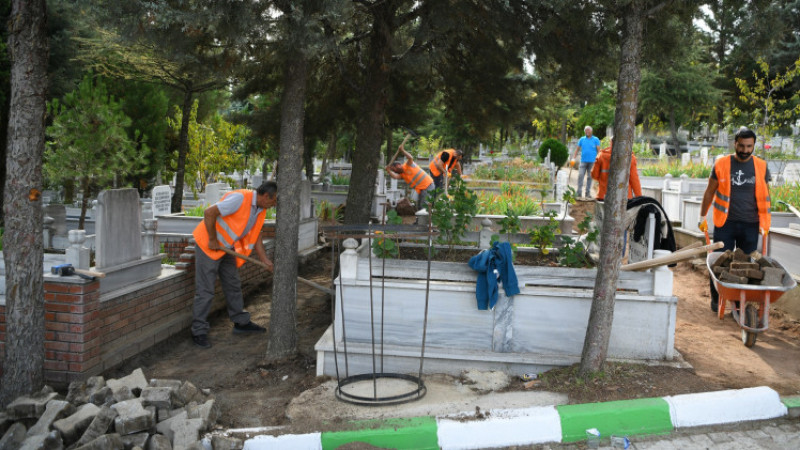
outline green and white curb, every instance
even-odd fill
[[[279,449],[335,449],[342,445],[355,442],[364,442],[377,447],[403,449],[467,449],[581,441],[586,439],[586,429],[595,428],[601,432],[601,439],[608,439],[611,435],[626,436],[667,434],[677,429],[699,426],[771,419],[786,416],[788,411],[777,392],[765,386],[745,389],[600,403],[538,407],[508,410],[490,410],[483,419],[474,419],[474,412],[447,416],[353,422],[354,431],[337,431],[298,435],[260,436],[245,441],[244,450]]]

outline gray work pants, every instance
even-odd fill
[[[208,257],[200,248],[196,246],[195,259],[195,284],[196,292],[193,305],[193,319],[191,327],[192,336],[207,334],[210,328],[207,318],[214,298],[216,278],[218,274],[226,301],[228,314],[233,323],[243,325],[250,322],[250,314],[243,310],[243,298],[238,270],[236,266],[236,258],[226,253],[220,260],[214,260]]]
[[[584,176],[586,179],[586,188],[584,197],[591,197],[592,178],[591,175],[592,168],[594,163],[592,162],[580,162],[579,170],[578,175],[578,185],[577,189],[576,196],[581,197],[582,189],[584,180]]]

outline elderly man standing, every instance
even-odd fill
[[[193,342],[199,347],[210,348],[211,344],[208,338],[210,326],[207,319],[214,296],[216,277],[219,276],[223,292],[226,299],[229,317],[234,323],[233,333],[263,333],[266,329],[250,321],[250,313],[243,310],[244,303],[238,269],[245,261],[221,250],[222,246],[248,256],[254,249],[257,258],[271,269],[273,265],[267,256],[261,237],[261,231],[266,214],[266,210],[277,205],[277,183],[268,180],[256,190],[236,190],[228,193],[218,202],[205,210],[203,220],[195,229],[193,233],[196,242],[195,281],[196,293],[193,306],[193,319],[191,327]]]
[[[580,151],[581,157],[578,175],[578,179],[577,196],[581,196],[582,192],[586,194],[582,196],[590,199],[592,182],[591,174],[593,165],[600,150],[600,141],[597,137],[593,136],[593,129],[589,126],[584,127],[585,136],[580,138],[571,159],[570,164],[571,167],[575,165],[575,158]],[[584,177],[586,182],[586,189],[583,191]]]

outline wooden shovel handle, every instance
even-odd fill
[[[269,267],[261,261],[257,259],[251,257],[234,251],[225,247],[220,247],[220,251],[221,250],[226,253],[236,257],[255,264],[269,271],[271,271]],[[319,284],[298,276],[297,280],[306,285],[324,292],[330,295],[334,296],[334,291]]]

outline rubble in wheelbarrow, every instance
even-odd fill
[[[19,397],[9,404],[4,411],[0,411],[0,449],[35,448],[64,448],[69,450],[122,449],[205,449],[201,441],[202,433],[215,427],[220,412],[209,390],[200,390],[190,382],[170,379],[151,379],[148,383],[141,368],[122,378],[105,380],[102,376],[94,376],[82,381],[73,381],[65,398],[46,385],[39,393]],[[226,449],[243,447],[239,446],[224,445]]]
[[[782,269],[777,267],[760,253],[756,251],[748,254],[737,248],[735,251],[726,250],[712,265],[712,271],[719,281],[738,284],[747,284],[767,286],[782,286],[783,276],[787,273]]]

